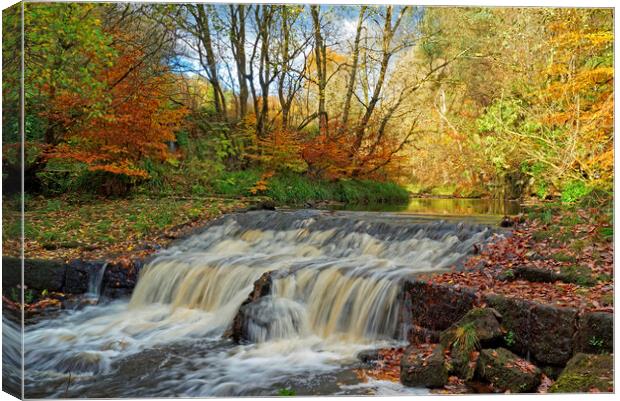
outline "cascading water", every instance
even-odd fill
[[[103,280],[107,266],[107,262],[102,265],[94,265],[91,272],[89,276],[89,280],[87,292],[85,295],[87,299],[97,302],[101,295]]]
[[[130,301],[88,307],[52,321],[41,322],[25,329],[26,395],[33,397],[64,396],[111,397],[145,395],[159,396],[254,395],[274,394],[278,388],[294,385],[317,394],[352,393],[356,387],[335,384],[355,380],[343,377],[361,349],[399,342],[399,297],[402,280],[419,273],[451,267],[472,249],[473,244],[485,242],[492,233],[487,227],[471,224],[440,222],[419,222],[414,219],[378,214],[299,211],[295,212],[255,212],[225,216],[209,225],[205,230],[162,252],[143,270]],[[272,281],[268,293],[241,307],[257,280],[269,271]],[[242,309],[246,343],[234,344],[224,335]],[[121,386],[116,379],[122,373],[132,386]]]

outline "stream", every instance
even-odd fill
[[[376,395],[425,394],[428,390],[404,387],[398,383],[376,380],[362,382],[354,371],[361,366],[356,354],[363,350],[404,345],[405,326],[399,324],[401,282],[422,273],[441,271],[461,262],[475,244],[485,243],[498,231],[488,226],[497,222],[502,214],[463,218],[449,218],[409,213],[301,210],[295,211],[259,211],[226,215],[210,223],[203,231],[162,251],[140,272],[140,279],[130,299],[112,301],[101,299],[99,304],[64,312],[61,316],[25,326],[25,394],[26,398],[117,397],[171,397],[275,395],[287,388],[299,395],[371,394]],[[273,272],[270,292],[244,309],[246,341],[235,344],[226,333],[257,280],[266,272]],[[19,343],[19,327],[3,319],[4,342]],[[96,274],[87,298],[99,299]],[[19,352],[6,349],[4,354],[19,359]]]

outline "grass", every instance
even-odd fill
[[[25,213],[26,257],[55,257],[60,258],[77,256],[81,248],[104,247],[123,242],[139,241],[154,234],[182,224],[203,219],[219,214],[221,209],[242,205],[240,201],[208,198],[156,198],[140,195],[123,199],[90,198],[74,195],[49,199],[42,197],[35,197],[31,199]],[[19,255],[20,220],[18,211],[14,210],[11,199],[5,198],[3,202],[3,243],[5,254],[15,256]],[[66,244],[78,244],[70,247]]]
[[[268,179],[267,189],[257,194],[268,196],[280,204],[301,205],[307,202],[324,201],[335,201],[347,203],[403,203],[408,200],[409,194],[407,190],[395,183],[366,180],[343,179],[336,181],[313,179],[303,175],[294,173],[279,173]],[[252,196],[251,190],[261,177],[262,173],[256,169],[223,173],[214,181],[213,185],[215,193],[226,196]]]

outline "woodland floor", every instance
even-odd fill
[[[165,197],[161,198],[142,196],[120,199],[92,198],[82,198],[71,195],[51,199],[42,197],[27,198],[25,208],[25,258],[65,260],[78,259],[91,260],[104,258],[111,262],[116,257],[142,257],[168,245],[172,241],[187,234],[207,221],[248,204],[247,200],[206,197]],[[3,203],[3,256],[20,256],[20,206],[18,201],[4,198]]]
[[[545,207],[529,212],[522,222],[518,223],[511,235],[490,245],[479,254],[472,257],[466,262],[464,271],[455,271],[429,277],[428,281],[472,288],[478,293],[495,293],[517,298],[528,299],[536,302],[571,307],[581,310],[613,312],[613,232],[611,211],[605,212],[600,209],[568,209],[557,207]],[[562,279],[550,282],[537,282],[529,281],[515,275],[520,266],[557,274]]]

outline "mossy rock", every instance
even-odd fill
[[[413,346],[406,349],[401,359],[401,369],[400,380],[403,385],[413,387],[421,387],[434,388],[443,387],[448,381],[448,367],[444,359],[444,347],[440,344],[433,344],[424,346]]]
[[[454,338],[455,331],[459,328],[470,327],[475,335],[478,342],[484,343],[490,341],[500,338],[503,333],[500,324],[501,314],[492,308],[474,308],[469,311],[456,323],[446,330],[441,333],[440,337],[440,341],[444,347],[448,347],[452,345]]]
[[[597,280],[592,277],[592,273],[590,269],[583,266],[574,265],[570,266],[561,268],[560,279],[564,282],[577,284],[583,286],[593,286],[596,284]]]
[[[533,392],[540,383],[541,377],[541,373],[540,369],[506,349],[501,348],[495,349],[483,349],[480,354],[476,373],[480,378],[493,384],[496,389],[503,391],[508,391],[515,393]]]
[[[609,352],[613,352],[613,326],[614,314],[605,312],[588,312],[579,316],[578,325],[578,329],[575,338],[575,347],[577,351],[592,354]]]
[[[603,354],[599,355],[578,353],[570,360],[558,379],[549,390],[549,392],[556,393],[577,393],[594,391],[607,392],[613,392],[613,356],[610,354]]]

